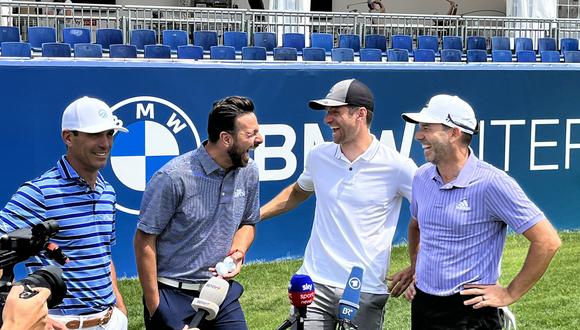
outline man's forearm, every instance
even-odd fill
[[[156,245],[156,235],[147,234],[139,230],[137,230],[135,237],[134,244],[137,268],[140,281],[148,310],[151,314],[158,303],[159,297],[157,280]]]
[[[263,220],[276,216],[291,210],[308,198],[313,192],[304,191],[296,182],[283,190],[275,197],[268,203],[261,207],[260,212],[260,218]]]
[[[118,284],[116,270],[112,259],[111,261],[110,269],[111,273],[111,278],[113,289],[116,299],[116,306],[122,311],[126,314],[127,312],[126,306],[125,306],[123,298],[118,287]]]
[[[255,235],[255,225],[242,225],[235,233],[230,251],[232,252],[238,250],[244,255],[248,251],[250,247],[253,242]]]
[[[408,251],[410,259],[412,269],[414,270],[416,266],[416,261],[419,248],[420,237],[420,233],[418,224],[417,220],[412,218],[409,223],[408,230]]]

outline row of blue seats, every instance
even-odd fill
[[[51,27],[28,27],[28,39],[33,49],[40,49],[43,43],[56,42],[56,30]],[[102,45],[103,50],[107,50],[111,44],[124,44],[123,32],[119,29],[97,29],[95,43]],[[155,30],[130,30],[130,44],[136,46],[138,50],[144,50],[145,45],[157,44],[157,36]],[[87,28],[64,28],[62,40],[73,47],[77,43],[91,43],[91,31]],[[175,53],[178,46],[189,44],[189,37],[186,31],[180,30],[163,30],[162,35],[162,43],[171,47]],[[246,32],[234,31],[228,31],[223,34],[223,46],[233,46],[239,55],[242,48],[248,46],[248,36]],[[201,46],[207,53],[211,46],[218,46],[218,34],[214,31],[194,31],[193,45]],[[256,32],[253,36],[253,45],[266,48],[270,52],[278,46],[276,34],[269,32]],[[311,47],[324,48],[328,55],[334,46],[334,35],[326,33],[312,33],[310,37]],[[294,47],[300,53],[306,44],[306,38],[304,34],[298,33],[285,33],[282,37],[282,47]],[[351,48],[357,53],[362,46],[360,36],[352,34],[343,34],[338,37],[337,48]],[[412,57],[414,53],[412,36],[406,35],[393,35],[391,39],[391,48],[398,49],[407,49]],[[438,54],[440,50],[439,37],[431,35],[417,36],[417,49],[431,49]],[[372,34],[365,36],[365,47],[380,49],[384,54],[387,49],[387,38],[383,35]],[[20,41],[20,30],[16,27],[0,27],[0,42],[13,41]],[[462,38],[458,36],[443,36],[441,49],[453,49],[464,50]],[[477,36],[468,36],[465,50],[479,49],[486,50],[488,45],[485,37]],[[505,37],[491,37],[491,50],[511,50],[510,38]],[[538,52],[557,50],[557,43],[555,38],[538,38]],[[560,43],[560,51],[579,51],[579,43],[577,38],[561,38]],[[527,50],[533,50],[533,39],[522,37],[514,40],[514,51]]]
[[[30,44],[22,42],[4,42],[0,44],[2,57],[31,57],[32,53]],[[42,57],[71,57],[71,47],[65,43],[43,43],[42,48]],[[74,57],[100,58],[103,56],[102,46],[98,44],[78,43],[74,47]],[[109,58],[137,58],[137,49],[135,45],[116,44],[110,46]],[[187,45],[180,45],[177,50],[177,59],[192,59],[199,60],[204,58],[204,51],[201,46]],[[220,60],[236,60],[236,49],[231,46],[211,46],[209,59]],[[171,48],[166,45],[145,45],[144,50],[144,58],[171,58]],[[298,55],[297,48],[287,47],[276,47],[273,51],[273,60],[278,61],[298,61]],[[265,47],[252,47],[242,47],[241,60],[267,60],[267,51]],[[326,61],[327,56],[325,48],[315,47],[303,48],[302,57],[303,61]],[[341,62],[351,62],[355,60],[355,51],[350,48],[332,48],[331,53],[331,60]],[[383,54],[380,49],[370,48],[360,48],[359,53],[361,62],[383,62]],[[387,49],[386,58],[388,62],[409,62],[409,51],[405,49]],[[443,49],[440,54],[440,62],[463,62],[462,51],[455,49]],[[414,62],[435,62],[437,57],[433,49],[415,49]],[[473,49],[467,51],[466,62],[488,62],[488,56],[485,50]],[[513,62],[511,50],[493,50],[491,56],[492,62]],[[538,60],[535,51],[524,50],[516,52],[515,58],[517,62],[534,62]],[[560,53],[556,51],[543,51],[539,58],[541,62],[560,63]],[[564,55],[564,63],[580,63],[580,51],[566,51]]]

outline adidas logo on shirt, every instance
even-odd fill
[[[467,201],[467,199],[464,199],[460,201],[460,202],[456,204],[456,210],[466,211],[470,211],[471,209]]]

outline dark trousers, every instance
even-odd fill
[[[424,330],[428,329],[439,330],[449,329],[468,330],[484,329],[501,330],[499,314],[498,309],[493,307],[487,307],[479,309],[473,309],[473,306],[467,306],[463,304],[464,301],[473,298],[473,296],[462,296],[458,293],[451,296],[436,296],[425,293],[417,288],[417,292],[412,302],[412,330]]]
[[[151,317],[146,307],[144,307],[144,316],[145,326],[147,330],[163,330],[167,329],[178,330],[182,330],[184,326],[189,324],[197,312],[190,306],[193,299],[199,296],[199,291],[193,291],[174,288],[163,284],[159,283],[159,291],[160,301],[159,306]],[[220,306],[219,312],[214,320],[210,321],[205,320],[200,324],[199,328],[204,330],[208,329],[221,330],[248,330],[244,314],[238,299],[242,295],[243,291],[242,285],[234,281],[229,281],[230,286],[224,301]]]

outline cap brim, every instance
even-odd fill
[[[116,131],[119,131],[127,133],[128,129],[125,128],[120,126],[102,125],[94,125],[96,126],[91,126],[80,129],[62,129],[65,130],[73,130],[85,133],[98,133],[111,130],[112,129]]]
[[[416,124],[421,123],[441,124],[445,123],[439,119],[437,119],[428,115],[421,113],[404,113],[400,116],[407,122]]]
[[[311,109],[318,110],[325,110],[327,106],[328,107],[336,107],[341,106],[348,105],[348,103],[330,99],[321,99],[319,100],[313,100],[309,101],[309,106]]]

